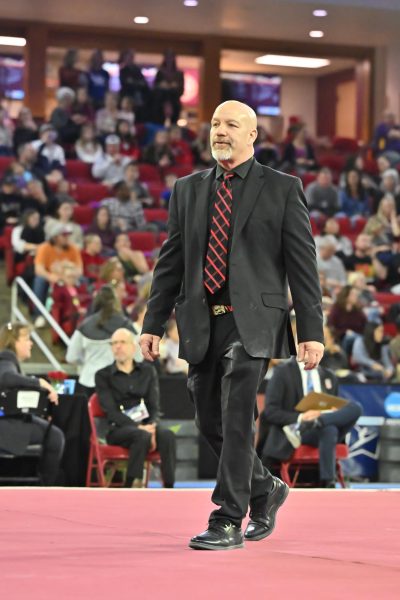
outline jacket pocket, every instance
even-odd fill
[[[262,293],[261,296],[263,305],[267,307],[279,308],[283,310],[288,310],[288,303],[287,299],[283,294],[277,293]]]

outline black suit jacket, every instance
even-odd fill
[[[299,414],[294,408],[304,395],[301,374],[295,358],[291,360],[276,367],[267,386],[265,407],[263,421],[267,428],[267,435],[265,445],[261,452],[263,459],[272,458],[280,460],[287,460],[293,452],[293,447],[287,439],[281,427],[296,422]],[[321,391],[333,395],[338,395],[338,380],[335,374],[331,371],[322,367],[317,367],[321,382]]]
[[[253,357],[287,357],[296,352],[288,316],[287,285],[289,281],[298,322],[297,326],[299,341],[323,341],[321,299],[314,244],[305,200],[300,180],[261,165],[255,161],[246,178],[244,196],[232,200],[238,203],[229,258],[229,290],[235,321],[246,351]],[[142,332],[162,336],[164,332],[164,325],[175,305],[176,316],[180,338],[180,356],[193,364],[200,363],[208,349],[210,330],[210,316],[203,280],[203,269],[208,239],[208,211],[211,186],[215,178],[215,167],[180,179],[176,182],[170,201],[168,240],[163,245],[154,275],[153,283]]]

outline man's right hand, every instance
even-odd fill
[[[139,342],[142,354],[145,360],[153,361],[160,356],[159,349],[160,337],[155,335],[149,334],[142,334]]]

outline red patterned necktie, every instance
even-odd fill
[[[231,220],[232,204],[232,191],[230,179],[234,176],[234,173],[225,173],[223,180],[217,190],[212,216],[208,246],[204,271],[204,285],[211,295],[222,288],[226,280],[229,234]]]

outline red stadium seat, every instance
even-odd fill
[[[160,232],[158,238],[158,246],[161,246],[168,237],[168,233],[166,232]]]
[[[91,171],[92,165],[79,160],[70,159],[66,161],[66,178],[73,181],[92,182],[94,181],[92,177]]]
[[[166,222],[168,218],[168,210],[160,208],[156,208],[158,209],[144,209],[144,214],[147,222],[152,222],[157,221],[162,222]]]
[[[350,235],[353,233],[353,229],[351,220],[347,216],[343,216],[341,217],[337,217],[335,218],[338,223],[339,223],[341,235],[346,236]]]
[[[89,225],[92,221],[94,217],[95,210],[92,206],[86,205],[81,206],[79,205],[74,206],[73,217],[74,221],[80,225]]]
[[[164,176],[170,174],[174,174],[178,177],[183,177],[187,175],[190,175],[193,171],[193,167],[190,165],[172,165],[174,166],[167,167],[163,170]]]
[[[327,154],[317,158],[321,167],[327,167],[335,173],[339,173],[343,171],[345,166],[346,161],[346,157],[334,154]]]
[[[100,183],[77,183],[76,188],[73,192],[74,198],[81,204],[87,204],[91,202],[97,202],[111,195],[111,193],[108,187]]]
[[[139,180],[144,182],[157,181],[161,181],[161,178],[159,170],[156,166],[146,163],[138,163],[139,173]]]
[[[290,459],[281,463],[280,474],[282,480],[290,487],[295,487],[300,471],[307,468],[314,467],[319,464],[319,452],[318,448],[306,445],[302,445],[294,451]],[[336,466],[337,478],[343,488],[345,488],[345,484],[342,469],[339,461],[348,458],[348,448],[346,444],[336,444]]]
[[[105,421],[106,416],[101,407],[96,394],[94,394],[89,398],[88,409],[91,430],[90,443],[90,448],[86,484],[87,487],[121,487],[123,482],[117,483],[113,482],[114,475],[118,469],[118,462],[122,461],[127,462],[129,455],[129,449],[118,446],[106,444],[105,440],[99,440],[101,421]],[[145,486],[147,487],[149,480],[151,466],[154,464],[160,464],[160,456],[158,452],[149,452],[146,458],[145,465]],[[95,474],[95,481],[93,481],[93,474]]]
[[[155,207],[159,207],[160,203],[160,198],[162,193],[165,189],[165,185],[163,182],[159,181],[147,181],[146,184],[149,193],[152,198],[153,198],[154,202],[153,206]]]
[[[15,159],[14,157],[2,156],[0,156],[0,179],[4,174],[6,170],[7,170],[10,165]]]
[[[132,249],[136,250],[140,250],[143,252],[151,252],[157,245],[157,237],[156,233],[152,232],[136,231],[138,232],[129,232],[129,236],[131,244]]]
[[[346,154],[356,154],[359,150],[359,145],[356,139],[344,137],[334,137],[332,144],[333,149],[338,152]]]

